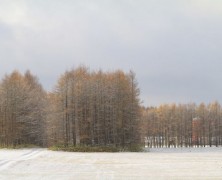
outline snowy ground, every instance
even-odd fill
[[[45,149],[34,149],[12,150],[8,150],[4,149],[0,150],[0,180],[27,179],[53,179],[64,180],[68,179],[72,180],[85,179],[89,180],[98,179],[104,180],[109,179],[179,179],[222,179],[222,148],[200,148],[166,149],[151,149],[150,152],[144,153],[79,153],[57,152],[49,151]]]

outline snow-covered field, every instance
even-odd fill
[[[12,150],[8,150],[4,149],[0,150],[0,180],[27,179],[53,179],[64,180],[68,179],[72,180],[85,179],[90,180],[99,179],[103,180],[110,179],[176,179],[222,179],[222,148],[185,148],[179,149],[151,149],[150,152],[144,153],[79,153],[59,152],[55,152],[44,149],[34,149]]]

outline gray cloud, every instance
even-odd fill
[[[19,1],[15,0],[10,1],[2,0],[0,6],[0,77],[16,68],[22,71],[29,69],[38,76],[46,89],[51,90],[59,75],[69,68],[84,64],[93,68],[102,68],[106,70],[122,69],[126,71],[132,69],[136,72],[141,90],[141,97],[146,105],[157,105],[161,103],[182,102],[207,102],[215,100],[222,101],[222,87],[220,83],[222,75],[221,68],[222,27],[222,1],[216,0],[194,0],[190,1],[184,0],[179,1],[173,0],[166,1],[162,0],[110,0],[84,1],[80,0],[74,1],[68,0],[64,1],[56,0],[23,0]]]

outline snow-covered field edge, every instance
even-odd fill
[[[0,180],[41,179],[62,179],[66,180],[79,179],[137,179],[215,179],[222,179],[222,147],[206,147],[204,148],[153,148],[149,149],[149,152],[141,153],[129,153],[125,152],[115,153],[82,153],[62,152],[50,151],[46,149],[26,149],[14,150],[0,149]]]

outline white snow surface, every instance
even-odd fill
[[[14,150],[0,149],[0,179],[3,180],[37,179],[70,180],[84,179],[89,180],[99,179],[103,180],[116,179],[136,179],[134,180],[143,179],[215,179],[222,179],[222,148],[212,148],[206,147],[208,148],[172,148],[150,149],[149,152],[141,153],[82,153],[58,152],[50,151],[46,149],[30,149]]]

